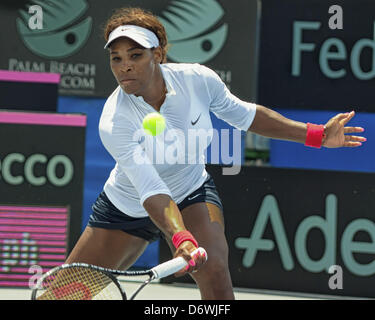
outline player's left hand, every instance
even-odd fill
[[[363,142],[367,141],[365,137],[350,134],[355,133],[361,133],[365,130],[361,127],[348,127],[344,126],[354,117],[355,113],[356,112],[353,111],[349,113],[342,113],[338,114],[330,119],[326,124],[324,133],[326,137],[323,137],[322,146],[329,148],[348,147],[358,147],[362,145],[362,141]]]

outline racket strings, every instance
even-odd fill
[[[73,268],[62,269],[50,275],[44,279],[39,290],[37,298],[39,300],[110,300],[123,299],[120,290],[109,276],[102,272],[83,267],[71,267]]]

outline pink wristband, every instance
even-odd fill
[[[307,133],[306,137],[305,146],[307,146],[317,148],[321,148],[322,142],[324,135],[324,125],[319,125],[308,123],[307,124]]]
[[[176,249],[177,248],[182,244],[180,243],[182,243],[186,241],[191,241],[198,249],[198,244],[196,240],[190,232],[186,230],[182,231],[181,231],[174,234],[172,238],[172,241]]]

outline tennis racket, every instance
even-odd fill
[[[39,278],[32,292],[31,297],[32,300],[133,300],[138,293],[148,284],[153,280],[162,278],[171,275],[187,266],[187,261],[180,256],[156,266],[149,270],[137,271],[124,271],[105,268],[83,263],[64,264],[52,269]],[[128,299],[124,289],[118,281],[117,276],[143,276],[144,274],[149,276],[133,294]],[[198,253],[202,254],[206,251],[202,248],[198,248],[191,255]]]

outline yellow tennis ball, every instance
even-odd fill
[[[154,112],[149,114],[143,119],[143,127],[146,133],[150,134],[150,135],[154,136],[158,135],[163,132],[166,126],[165,118],[159,113],[158,112]]]

